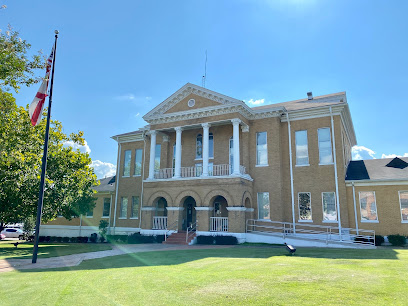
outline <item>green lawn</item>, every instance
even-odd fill
[[[44,258],[68,255],[80,253],[90,252],[97,251],[108,250],[112,249],[111,245],[107,244],[95,244],[89,243],[85,244],[73,243],[40,243],[39,248],[38,254],[38,258]],[[32,257],[33,251],[33,243],[20,243],[17,248],[12,244],[18,241],[0,241],[0,259],[6,259],[10,258],[19,259],[28,259]]]
[[[0,304],[5,305],[184,305],[196,304],[201,305],[235,304],[250,305],[254,304],[267,305],[324,304],[408,305],[408,249],[349,250],[337,249],[299,248],[295,256],[287,256],[286,249],[279,247],[251,247],[239,246],[234,248],[224,249],[148,252],[130,254],[86,261],[79,266],[71,268],[48,270],[37,270],[5,273],[0,276],[5,287],[1,285]]]

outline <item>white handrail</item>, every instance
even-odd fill
[[[341,228],[341,233],[339,227],[330,226],[299,223],[295,223],[296,228],[296,232],[293,231],[293,224],[288,222],[284,222],[265,220],[259,220],[249,219],[247,222],[246,232],[258,232],[267,233],[273,235],[282,235],[284,238],[288,236],[294,237],[298,236],[306,239],[323,240],[327,242],[337,242],[367,245],[375,245],[375,231],[371,230],[363,230],[359,229],[357,234],[356,229],[348,228]]]
[[[171,231],[174,227],[176,232],[178,228],[178,220],[179,219],[175,220],[172,224],[167,226],[166,229],[164,240],[167,241],[167,238],[169,231]]]
[[[186,237],[186,243],[188,243],[188,239],[193,236],[195,232],[197,227],[197,221],[193,223],[187,228]],[[193,234],[191,234],[192,232]]]

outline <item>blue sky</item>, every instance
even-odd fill
[[[100,171],[99,176],[114,168],[108,164],[116,165],[117,146],[110,136],[135,130],[144,125],[143,115],[188,82],[201,85],[206,49],[208,53],[206,88],[246,101],[263,100],[267,104],[293,100],[306,97],[306,92],[312,91],[315,96],[346,90],[359,146],[355,151],[356,157],[380,158],[384,155],[408,155],[406,135],[408,128],[406,94],[408,75],[407,1],[320,1],[308,0],[262,1],[52,1],[0,0],[8,8],[0,11],[0,28],[4,31],[9,23],[31,44],[33,51],[41,49],[48,54],[52,46],[54,28],[60,31],[57,53],[52,117],[62,122],[66,133],[84,131],[91,156]],[[38,88],[37,84],[29,88],[23,88],[16,97],[19,105],[30,104]]]

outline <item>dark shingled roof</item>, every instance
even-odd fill
[[[408,167],[404,165],[408,162],[408,157],[403,157],[399,158],[395,158],[379,159],[351,161],[348,166],[345,181],[360,180],[408,180]]]
[[[111,176],[113,177],[108,177],[100,180],[100,185],[94,187],[92,188],[98,192],[111,192],[115,191],[115,182],[116,176]]]

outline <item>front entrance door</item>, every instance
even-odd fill
[[[196,213],[195,209],[196,203],[193,197],[187,197],[184,203],[185,212],[183,226],[183,230],[188,230],[186,229],[192,225],[192,224],[196,222]]]

